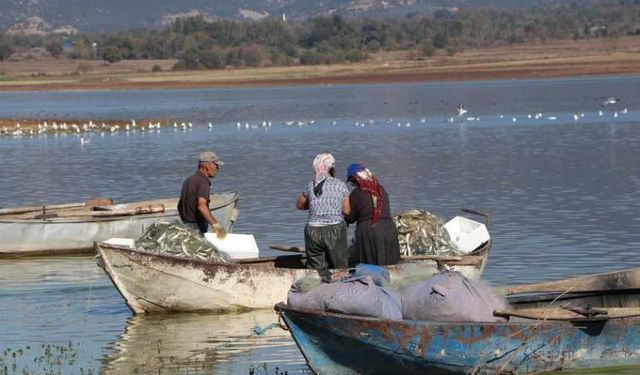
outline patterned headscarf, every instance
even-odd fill
[[[376,223],[380,216],[382,211],[383,196],[381,187],[378,181],[371,171],[361,164],[353,163],[347,169],[347,180],[354,182],[358,185],[360,189],[371,196],[373,205],[372,221],[372,226]]]
[[[322,185],[325,180],[329,177],[329,170],[334,166],[335,162],[335,158],[329,153],[323,153],[317,155],[313,161],[314,177],[314,192],[316,196],[320,196],[322,193]]]

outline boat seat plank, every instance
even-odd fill
[[[509,295],[522,293],[559,292],[563,293],[568,292],[592,292],[612,290],[628,290],[640,288],[640,268],[617,271],[554,281],[548,282],[510,286],[506,286],[498,288],[501,293]]]
[[[604,320],[640,317],[640,308],[633,307],[631,308],[610,308],[604,309],[600,308],[592,309],[564,308],[558,307],[556,308],[533,308],[513,310],[496,310],[493,314],[494,316],[507,318],[514,317],[526,319],[537,320],[564,321],[573,321],[577,322],[584,321],[600,321]],[[598,314],[591,315],[587,313],[589,311],[593,312]]]

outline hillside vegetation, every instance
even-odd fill
[[[232,21],[228,20],[208,21],[202,16],[179,18],[164,30],[143,30],[106,33],[84,33],[71,36],[52,35],[34,36],[0,34],[0,60],[34,58],[52,56],[57,58],[102,60],[112,63],[122,60],[176,60],[174,69],[211,69],[248,66],[254,67],[328,64],[363,61],[380,52],[406,51],[411,58],[418,60],[428,59],[435,55],[454,55],[467,49],[524,44],[551,40],[612,38],[640,35],[640,0],[619,0],[613,1],[588,2],[553,8],[535,8],[528,11],[497,11],[484,8],[472,8],[457,10],[440,9],[432,14],[397,18],[344,18],[337,15],[317,17],[301,21],[284,21],[280,19],[267,19],[255,21]],[[154,65],[154,70],[164,70],[166,66]]]
[[[549,7],[577,2],[593,2],[598,0],[400,0],[211,0],[80,0],[3,0],[0,15],[0,30],[20,30],[39,33],[58,30],[64,28],[87,32],[119,31],[129,29],[159,29],[166,26],[178,17],[184,18],[189,15],[200,15],[209,20],[255,20],[269,18],[281,19],[284,14],[287,20],[301,20],[334,14],[339,14],[345,17],[378,17],[396,16],[401,17],[412,14],[426,14],[440,8],[487,7],[495,9],[525,9],[535,5]]]

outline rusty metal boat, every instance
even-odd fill
[[[410,320],[387,320],[328,312],[295,309],[281,303],[276,308],[311,368],[318,374],[379,374],[402,373],[455,374],[537,373],[544,371],[592,367],[633,366],[640,364],[640,269],[627,270],[538,284],[501,288],[507,295],[510,308],[505,311],[494,311],[494,315],[506,318],[505,323],[416,321]]]

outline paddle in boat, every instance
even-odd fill
[[[631,269],[545,283],[503,287],[498,290],[505,293],[510,307],[503,311],[494,311],[494,315],[506,318],[507,322],[450,322],[403,320],[389,320],[327,312],[294,309],[281,302],[275,307],[310,366],[316,374],[379,374],[402,373],[455,374],[537,373],[544,371],[593,367],[632,366],[640,364],[640,269]]]
[[[178,220],[177,203],[179,198],[167,198],[120,204],[113,204],[112,199],[100,199],[79,203],[0,209],[0,256],[34,255],[91,252],[94,248],[94,241],[101,241],[116,237],[139,237],[149,225],[159,220]],[[237,216],[236,206],[239,195],[235,192],[211,194],[211,211],[221,224],[230,229]]]

